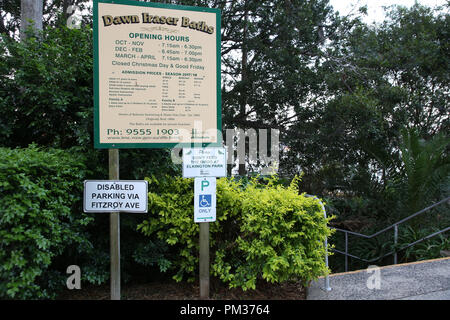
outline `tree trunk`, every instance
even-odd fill
[[[243,30],[242,51],[241,74],[241,83],[242,83],[240,95],[240,117],[242,117],[242,120],[245,120],[246,107],[247,101],[247,76],[248,60],[247,37],[247,32],[248,14],[247,3],[245,3],[244,26]],[[239,175],[242,176],[246,175],[245,159],[239,159]],[[245,144],[245,136],[242,138],[244,139],[243,143]],[[241,161],[245,161],[242,164]]]
[[[64,0],[63,3],[63,20],[64,26],[67,22],[68,17],[69,19],[69,13],[67,13],[68,7],[71,5],[72,1],[70,0]],[[75,5],[75,1],[73,1],[74,3]]]
[[[43,0],[21,0],[21,18],[20,35],[20,39],[24,40],[26,36],[25,31],[27,28],[31,27],[35,30],[42,30],[43,26],[42,22],[43,18]]]

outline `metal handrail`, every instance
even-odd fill
[[[416,244],[429,239],[441,233],[445,232],[450,231],[450,227],[446,228],[431,234],[421,239],[415,241],[403,247],[376,258],[368,260],[339,250],[333,248],[332,251],[360,260],[369,263],[379,260],[387,256],[391,255],[408,248]]]
[[[366,235],[359,233],[343,229],[333,227],[329,227],[341,232],[345,232],[345,252],[336,249],[332,249],[332,251],[345,255],[345,271],[348,271],[348,257],[354,258],[365,262],[370,263],[381,259],[385,257],[394,254],[394,264],[397,264],[397,252],[401,251],[421,242],[433,237],[439,234],[449,231],[450,227],[440,230],[429,235],[423,238],[413,242],[403,247],[392,251],[379,257],[372,259],[368,260],[348,253],[348,234],[350,234],[364,238],[369,239],[377,236],[393,228],[394,228],[394,246],[398,245],[397,244],[398,238],[398,226],[403,223],[433,208],[443,203],[450,201],[450,196],[413,214],[383,229],[371,235]]]
[[[323,203],[320,199],[313,195],[305,194],[306,197],[310,197],[313,198],[319,202],[321,206],[324,213],[324,217],[326,221],[327,217],[327,216],[324,204]],[[325,263],[327,270],[329,265],[328,262],[328,243],[327,238],[326,236],[324,241],[325,255]],[[331,291],[331,289],[329,279],[329,275],[326,275],[325,278],[325,290],[327,291]]]

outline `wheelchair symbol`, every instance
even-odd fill
[[[211,195],[199,195],[199,207],[211,207]]]

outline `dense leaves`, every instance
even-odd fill
[[[89,247],[90,245],[83,228],[93,220],[81,212],[82,185],[78,182],[83,180],[88,173],[82,156],[58,150],[43,152],[33,146],[27,149],[19,150],[0,148],[0,195],[0,276],[0,298],[26,299],[31,298],[49,298],[55,293],[42,282],[50,276],[47,272],[52,260],[70,247],[75,248]],[[62,282],[58,287],[62,289]],[[59,270],[61,275],[64,270]]]
[[[311,100],[311,104],[297,110],[297,118],[287,130],[285,137],[289,149],[280,165],[282,170],[287,176],[303,170],[305,187],[308,192],[333,198],[338,202],[348,198],[349,206],[339,208],[339,214],[351,209],[352,198],[365,198],[364,215],[370,216],[382,225],[397,218],[399,214],[410,214],[443,197],[446,184],[441,182],[449,177],[448,167],[439,169],[440,180],[433,183],[437,190],[424,201],[417,198],[418,184],[424,179],[408,177],[408,160],[403,151],[410,149],[402,131],[415,132],[414,138],[430,144],[430,148],[423,151],[421,158],[434,158],[431,145],[437,145],[431,141],[439,135],[448,137],[449,113],[449,75],[448,27],[449,17],[442,8],[433,10],[417,4],[409,8],[391,7],[387,19],[381,24],[368,26],[358,19],[342,18],[330,39],[330,43],[322,52],[323,57],[317,71],[324,84],[322,94]],[[441,137],[440,152],[440,161],[448,162],[448,139]],[[411,188],[405,193],[404,183],[408,183],[416,179],[415,191]],[[431,161],[425,175],[431,176],[436,168]],[[408,210],[402,210],[416,201],[421,202]]]
[[[93,129],[93,90],[92,83],[93,79],[92,66],[92,31],[88,29],[81,30],[64,28],[56,28],[49,30],[42,35],[42,39],[35,37],[29,37],[20,43],[5,37],[0,44],[2,55],[0,62],[0,107],[4,116],[0,121],[0,143],[5,146],[26,146],[32,142],[42,145],[64,148],[76,145],[91,145],[90,133]]]
[[[305,283],[327,273],[324,261],[325,249],[323,244],[326,236],[330,236],[330,230],[318,201],[298,194],[298,179],[294,179],[289,187],[282,187],[274,177],[264,184],[253,178],[247,185],[232,179],[221,178],[217,180],[217,222],[210,223],[211,265],[212,273],[231,287],[239,287],[245,290],[257,288],[257,281],[280,282],[291,280],[300,280]],[[192,281],[198,272],[198,240],[199,228],[192,218],[193,194],[193,179],[171,178],[157,179],[153,177],[147,179],[150,185],[149,202],[150,217],[137,227],[148,236],[156,236],[172,247],[173,256],[163,265],[169,265],[175,279],[180,280],[186,277]]]

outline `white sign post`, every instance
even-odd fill
[[[212,222],[216,221],[216,178],[205,178],[195,178],[194,187],[194,222],[198,223],[207,222]]]

